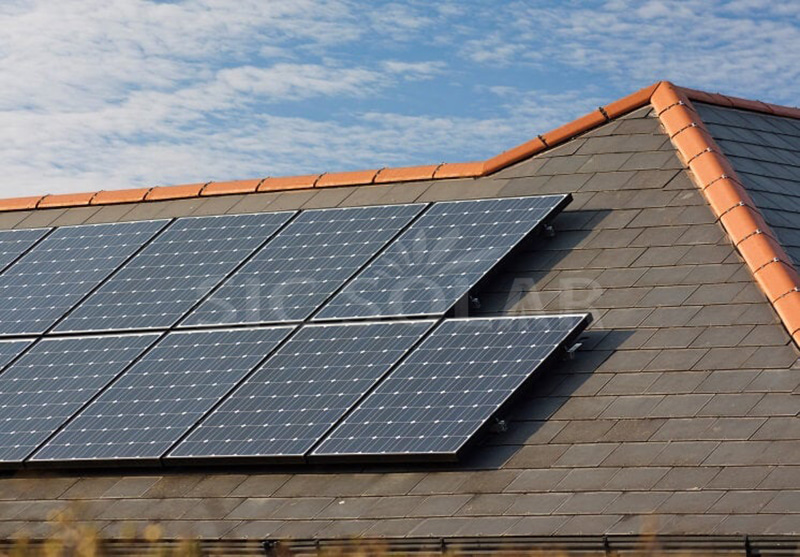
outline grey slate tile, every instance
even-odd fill
[[[469,495],[430,495],[424,499],[415,507],[410,511],[408,516],[419,517],[453,516],[473,497]]]
[[[555,514],[580,515],[586,514],[593,515],[601,514],[620,496],[620,492],[609,491],[604,492],[595,492],[573,493],[555,512]]]
[[[505,515],[510,516],[550,515],[566,501],[571,495],[563,493],[538,493],[536,494],[522,494],[517,496],[513,504],[506,510]]]
[[[736,490],[752,490],[765,480],[773,469],[769,467],[753,466],[736,466],[722,468],[718,474],[706,485],[707,489]],[[765,489],[772,489],[776,486],[765,485]]]

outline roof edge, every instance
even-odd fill
[[[274,191],[365,185],[460,178],[478,178],[492,174],[529,157],[556,146],[622,115],[651,103],[656,92],[668,86],[688,99],[718,105],[738,108],[800,119],[800,109],[679,87],[665,81],[659,81],[618,100],[601,107],[564,125],[537,136],[532,140],[512,148],[486,160],[461,163],[445,163],[430,165],[328,173],[301,176],[269,177],[235,181],[113,190],[105,190],[72,194],[52,194],[0,199],[0,212],[41,209],[107,205]]]
[[[800,118],[800,110],[778,107],[764,103],[677,87],[669,82],[662,82],[652,95],[651,103],[657,115],[697,186],[703,193],[714,214],[727,233],[731,241],[749,268],[755,280],[768,299],[796,344],[800,347],[800,275],[743,185],[733,167],[715,142],[693,105],[692,100],[767,113]]]

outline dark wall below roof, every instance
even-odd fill
[[[670,143],[647,107],[488,178],[277,193],[0,215],[0,226],[24,227],[204,214],[571,192],[575,202],[555,221],[557,235],[521,256],[481,294],[482,313],[534,313],[590,310],[595,317],[576,359],[565,363],[537,384],[526,401],[513,409],[508,432],[489,437],[463,464],[449,468],[347,468],[298,473],[288,470],[245,470],[41,475],[33,472],[0,479],[0,538],[23,529],[36,536],[47,532],[46,519],[51,512],[72,507],[80,521],[92,522],[107,536],[121,535],[127,523],[159,520],[166,535],[239,538],[298,537],[524,535],[634,533],[649,527],[670,534],[800,533],[800,430],[798,422],[800,379],[794,346],[679,162]]]
[[[696,108],[712,135],[731,163],[767,222],[788,254],[796,265],[800,264],[800,120],[697,103]]]

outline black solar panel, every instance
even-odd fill
[[[56,332],[93,331],[166,328],[173,325],[198,302],[293,216],[294,212],[182,218],[176,221],[73,312],[56,328]]]
[[[404,459],[455,459],[462,448],[509,398],[535,374],[555,351],[582,330],[589,321],[586,315],[567,316],[477,319],[455,319],[442,322],[314,451],[312,457],[335,460],[367,456]]]
[[[433,326],[433,321],[398,321],[394,322],[306,326],[299,331],[255,373],[215,410],[166,457],[190,461],[199,457],[300,460],[329,429]]]
[[[138,460],[140,464],[158,459],[210,409],[269,354],[294,328],[285,326],[269,328],[179,332],[168,334],[140,360],[117,380],[50,441],[33,456],[31,462],[66,461]]]
[[[22,229],[18,230],[0,230],[0,272],[3,270],[49,232],[51,229]]]
[[[182,322],[180,326],[192,326],[216,324],[261,323],[304,320],[421,212],[425,205],[418,204],[304,211],[262,249],[241,269],[232,276],[205,302]]]
[[[0,463],[7,465],[18,464],[39,446],[157,339],[157,334],[100,336],[43,339],[0,374]]]
[[[43,333],[165,226],[168,220],[63,227],[56,229],[24,256],[0,275],[0,334],[10,335],[35,334]]]
[[[437,203],[428,210],[378,257],[361,272],[315,316],[314,321],[402,316],[430,316],[445,314],[514,248],[546,220],[564,207],[571,200],[569,195],[550,196]]]

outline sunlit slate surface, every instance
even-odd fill
[[[32,342],[32,340],[9,340],[7,341],[0,341],[0,371],[16,357],[22,353]]]
[[[43,333],[163,228],[169,221],[163,220],[122,223],[74,226],[58,228],[13,265],[0,275],[0,334],[32,334]]]
[[[586,315],[551,317],[457,319],[444,321],[331,433],[313,454],[320,457],[344,457],[358,455],[411,457],[418,456],[454,458],[485,422],[529,379],[541,368],[542,363],[589,322]]]
[[[402,205],[304,211],[262,249],[241,269],[232,276],[205,302],[180,324],[190,326],[216,324],[261,323],[304,320],[326,300],[421,212],[425,205]]]
[[[569,202],[569,195],[548,196],[437,203],[429,209],[379,256],[363,270],[315,316],[314,320],[330,320],[402,316],[426,316],[441,315],[450,309],[515,247],[546,219],[556,213]]]
[[[179,332],[169,334],[74,419],[70,424],[33,456],[34,461],[66,461],[136,459],[143,461],[157,459],[165,452],[216,403],[267,356],[291,331],[292,327]]]
[[[8,464],[22,461],[107,385],[158,338],[157,334],[115,335],[43,339],[0,375],[0,462]]]
[[[78,308],[56,329],[60,332],[166,328],[174,324],[293,216],[295,212],[283,212],[240,215],[184,218],[175,222]]]
[[[48,233],[51,229],[22,229],[20,230],[0,230],[0,272],[16,260],[21,255]]]
[[[342,324],[304,327],[291,339],[170,453],[169,457],[192,457],[300,458],[391,368],[433,325],[433,321],[399,321],[382,323]]]

